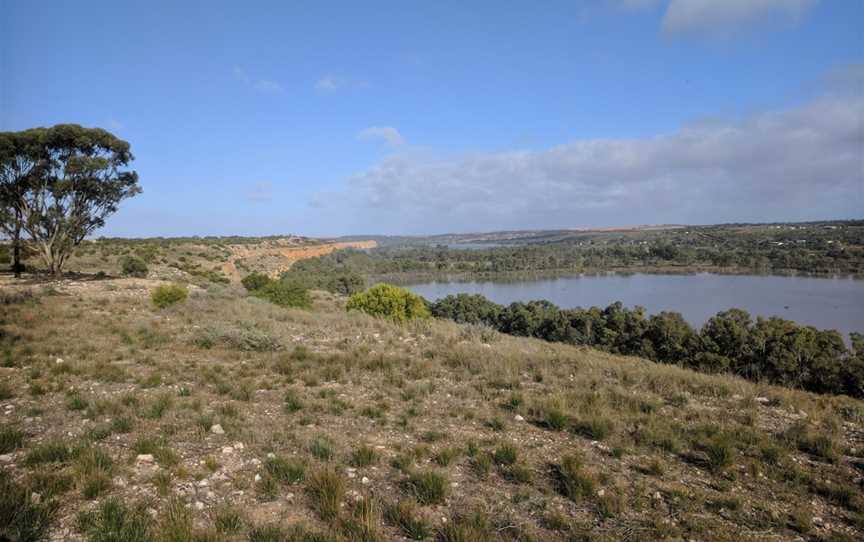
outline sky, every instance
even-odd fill
[[[368,2],[68,1],[0,0],[0,131],[67,123],[102,127],[130,142],[143,194],[125,201],[99,234],[108,236],[425,234],[500,230],[599,227],[647,224],[794,221],[864,217],[864,2],[857,0],[636,0]]]

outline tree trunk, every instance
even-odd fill
[[[16,233],[13,239],[13,271],[16,278],[21,278],[20,248],[20,231],[16,231]]]
[[[15,278],[20,278],[22,273],[21,258],[21,226],[22,220],[21,211],[16,208],[15,213],[15,228],[12,241],[13,243],[13,271]]]

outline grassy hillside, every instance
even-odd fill
[[[320,292],[311,311],[282,309],[224,284],[192,289],[186,302],[157,310],[148,298],[158,279],[116,279],[57,283],[52,287],[0,285],[0,538],[35,539],[46,532],[55,540],[494,540],[858,540],[864,537],[864,402],[749,383],[569,346],[506,336],[485,329],[432,320],[401,326],[344,311],[344,300]]]

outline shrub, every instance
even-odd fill
[[[0,540],[10,540],[24,542],[36,541],[46,539],[47,530],[53,515],[53,508],[46,504],[39,504],[34,501],[30,491],[16,483],[7,472],[0,471]]]
[[[154,305],[159,308],[164,308],[183,301],[188,297],[188,291],[185,286],[173,284],[160,286],[154,289],[151,294],[151,299]]]
[[[264,274],[253,272],[242,279],[241,282],[245,289],[250,292],[258,290],[274,281]]]
[[[414,496],[419,503],[424,505],[431,504],[442,504],[447,494],[448,483],[446,478],[442,475],[433,471],[428,471],[420,473],[411,473],[408,478],[403,481],[403,487]]]
[[[138,277],[141,278],[146,277],[149,271],[147,264],[142,260],[136,257],[126,256],[121,261],[121,271],[124,276]]]
[[[368,314],[401,322],[418,318],[430,318],[430,312],[423,298],[405,289],[387,284],[377,284],[365,292],[354,294],[349,300],[346,306],[347,310],[358,310]]]
[[[311,306],[311,299],[306,288],[296,282],[280,281],[272,281],[253,291],[252,295],[283,307],[288,307],[307,308]]]
[[[429,537],[432,534],[430,525],[418,511],[415,504],[409,500],[404,500],[397,503],[386,505],[384,509],[384,516],[388,523],[398,528],[405,537],[415,540],[422,540]]]
[[[0,454],[6,454],[17,449],[22,447],[24,438],[24,434],[16,428],[6,427],[2,427],[0,430]]]
[[[345,494],[345,481],[339,472],[333,467],[326,467],[311,474],[308,480],[307,491],[311,506],[317,513],[322,520],[327,521],[334,519],[339,513],[342,500]]]
[[[581,462],[576,456],[565,456],[560,463],[552,466],[552,479],[556,490],[562,495],[578,503],[582,499],[591,496],[594,492],[595,482],[593,477],[589,474],[584,472],[581,467]]]

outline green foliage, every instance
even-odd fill
[[[386,318],[398,322],[403,322],[417,318],[428,318],[430,314],[425,302],[422,297],[416,295],[405,289],[383,283],[376,285],[364,292],[352,295],[346,306],[347,310],[357,310],[375,316]]]
[[[251,292],[254,296],[283,307],[304,308],[309,308],[311,305],[311,299],[307,289],[300,284],[295,282],[279,280],[281,281],[272,281],[257,289]]]
[[[0,454],[6,454],[22,447],[24,439],[24,434],[18,429],[10,427],[0,427]]]
[[[146,277],[148,273],[148,266],[142,259],[131,256],[126,256],[121,261],[121,271],[124,276],[139,277]]]
[[[341,474],[333,467],[325,467],[314,472],[308,477],[307,490],[311,506],[324,521],[330,521],[337,517],[345,494],[345,481]]]
[[[242,284],[245,289],[250,292],[255,291],[273,282],[273,280],[267,276],[261,273],[254,272],[244,277],[241,281]]]
[[[565,456],[559,464],[552,465],[552,480],[556,490],[562,495],[576,502],[589,497],[594,494],[595,482],[593,476],[583,471],[581,462],[576,456]]]
[[[134,159],[128,143],[101,129],[89,129],[73,124],[61,124],[48,128],[35,128],[15,133],[0,133],[0,222],[4,230],[13,229],[13,239],[22,229],[39,248],[38,252],[51,273],[58,277],[73,249],[91,233],[105,224],[105,219],[116,211],[121,201],[140,193],[137,173],[123,169]],[[10,172],[26,170],[23,176],[13,176]]]
[[[853,352],[848,351],[837,331],[819,330],[779,318],[759,319],[754,323],[746,311],[735,309],[715,314],[698,333],[676,312],[665,312],[646,318],[644,308],[629,309],[618,301],[603,309],[560,309],[548,301],[515,302],[503,308],[480,296],[460,294],[446,297],[432,305],[432,314],[462,322],[480,322],[493,326],[500,332],[598,348],[618,354],[635,355],[657,361],[676,364],[706,372],[729,372],[756,381],[765,381],[821,393],[842,393],[855,397],[864,397],[864,338],[853,336]],[[580,433],[602,439],[612,427],[581,426]],[[550,412],[549,427],[563,428],[564,419]]]
[[[169,306],[186,300],[188,296],[188,291],[186,287],[181,285],[174,284],[170,285],[163,285],[154,289],[151,294],[151,299],[154,305],[159,308],[165,308]]]
[[[496,326],[498,322],[498,317],[501,310],[500,306],[488,300],[484,296],[477,294],[464,294],[449,295],[431,304],[431,312],[434,317],[451,319],[459,323],[482,324],[490,326]]]
[[[448,484],[446,477],[434,471],[426,471],[411,473],[402,483],[403,487],[416,498],[419,503],[424,505],[435,504],[442,504],[447,494]]]
[[[0,470],[0,540],[8,540],[18,542],[35,542],[47,539],[47,531],[53,516],[54,509],[48,504],[35,503],[30,491],[13,480],[8,472]]]

